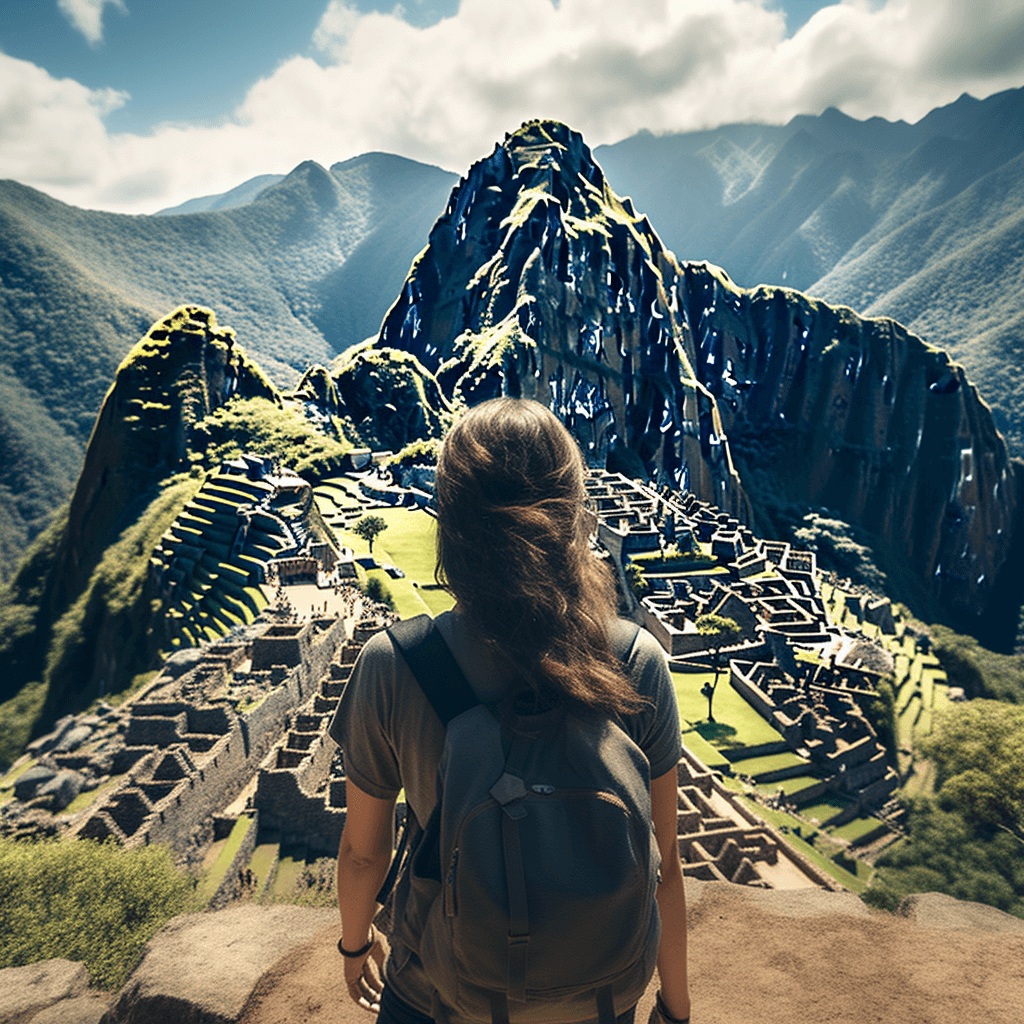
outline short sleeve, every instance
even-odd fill
[[[396,796],[402,787],[399,763],[388,733],[394,695],[395,651],[387,634],[382,632],[371,638],[363,648],[353,668],[329,729],[329,735],[343,748],[346,775],[361,791],[380,799],[390,799]]]
[[[635,739],[649,760],[651,779],[657,778],[674,768],[682,758],[683,752],[675,689],[664,651],[659,643],[648,631],[640,629],[625,666],[637,692],[653,701],[654,710],[637,715]]]

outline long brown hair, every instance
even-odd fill
[[[573,437],[550,411],[535,401],[500,398],[481,403],[462,416],[447,435],[438,458],[435,489],[438,560],[436,579],[458,599],[459,608],[479,630],[491,648],[549,705],[576,704],[613,714],[634,712],[645,704],[628,681],[609,645],[608,628],[615,614],[616,600],[612,576],[589,546],[590,520],[585,508],[584,463]]]

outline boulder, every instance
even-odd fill
[[[1024,920],[984,904],[958,900],[951,896],[935,892],[910,895],[902,903],[899,909],[901,915],[910,919],[920,927],[953,931],[1009,932],[1024,935]]]
[[[59,771],[50,779],[38,787],[35,792],[36,797],[50,797],[53,810],[62,810],[70,804],[81,791],[85,782],[84,777],[79,773],[70,769],[64,769]]]
[[[14,787],[15,798],[22,802],[33,798],[40,787],[55,778],[58,773],[57,769],[41,765],[35,765],[23,773],[16,781]]]
[[[53,749],[55,753],[63,753],[70,752],[76,749],[89,739],[94,730],[88,725],[84,724],[79,724],[66,732]]]
[[[142,961],[118,995],[116,1003],[103,1018],[103,1024],[227,1024],[237,1019],[260,978],[277,960],[337,921],[337,910],[282,905],[266,907],[244,904],[213,913],[184,915],[174,919],[151,940]]]
[[[51,959],[25,966],[0,969],[0,1024],[26,1024],[40,1011],[62,1000],[81,996],[88,986],[88,973],[84,964],[61,959]]]
[[[43,1010],[31,1018],[31,1024],[98,1024],[111,1004],[111,997],[103,992],[66,999]]]

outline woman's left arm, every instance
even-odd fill
[[[342,948],[350,951],[359,950],[374,937],[370,926],[377,910],[375,898],[387,873],[393,850],[393,823],[396,798],[380,799],[362,792],[349,779],[346,787],[347,805],[346,818],[339,849],[337,868],[337,893],[342,922]],[[378,1013],[383,984],[381,969],[383,965],[383,950],[378,941],[359,958],[345,957],[345,977],[350,996],[362,1008]]]
[[[678,786],[676,768],[670,770],[651,782],[652,816],[661,857],[661,879],[657,891],[657,900],[662,922],[662,932],[657,962],[662,1002],[675,1020],[686,1021],[690,1014],[690,1000],[687,967],[687,925],[684,883],[677,836],[678,810]]]

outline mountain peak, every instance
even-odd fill
[[[676,261],[645,217],[611,190],[580,134],[558,121],[525,122],[461,179],[382,326],[374,348],[408,351],[435,377],[446,400],[469,405],[502,394],[536,399],[556,411],[576,437],[591,464],[604,465],[624,450],[657,483],[690,490],[745,523],[783,504],[827,507],[883,539],[939,599],[962,608],[981,609],[1008,551],[1010,532],[996,527],[1013,521],[1018,498],[1005,447],[994,432],[971,427],[982,414],[977,395],[945,353],[929,347],[892,322],[867,320],[785,288],[740,289],[717,266]],[[824,144],[801,124],[771,166],[780,192],[816,158]],[[841,128],[855,122],[835,109],[823,119]],[[953,494],[945,505],[916,495]],[[756,506],[746,490],[747,481],[758,490]]]

